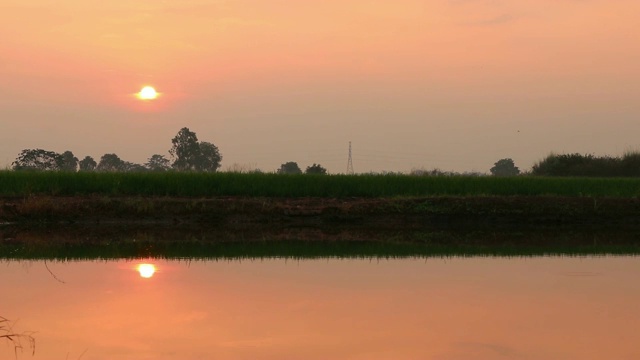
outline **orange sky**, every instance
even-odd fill
[[[638,94],[640,87],[640,2],[633,0],[397,0],[286,1],[282,0],[138,1],[115,0],[99,3],[74,0],[0,1],[0,166],[9,165],[23,148],[43,148],[56,151],[71,150],[79,157],[116,153],[126,161],[143,162],[154,153],[166,154],[177,131],[186,125],[202,139],[217,144],[223,155],[223,169],[235,163],[271,171],[286,161],[296,161],[303,167],[320,162],[333,173],[346,171],[348,140],[353,142],[355,171],[407,171],[415,167],[486,172],[499,158],[510,157],[524,170],[552,151],[620,155],[623,151],[640,149],[636,134],[640,133]],[[155,86],[164,95],[153,103],[142,104],[131,95],[147,83]]]
[[[151,279],[142,279],[135,270],[136,262],[6,262],[1,264],[0,283],[9,291],[3,294],[0,315],[17,320],[16,331],[36,330],[36,360],[75,359],[229,359],[430,359],[434,360],[475,359],[636,359],[639,355],[637,330],[640,294],[638,259],[633,257],[593,257],[585,258],[539,257],[535,258],[357,259],[346,260],[324,259],[305,261],[277,259],[259,259],[239,261],[197,261],[181,262],[153,261],[159,269]],[[0,356],[14,354],[0,341]],[[25,353],[21,358],[33,358]]]

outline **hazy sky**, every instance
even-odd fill
[[[510,156],[524,170],[552,151],[619,155],[628,150],[640,150],[640,0],[303,0],[202,0],[160,1],[0,0],[0,166],[8,166],[23,148],[41,148],[58,151],[72,150],[78,158],[116,152],[124,160],[143,163],[153,154],[167,154],[173,136],[184,126],[218,146],[223,156],[223,169],[235,163],[271,171],[286,161],[297,161],[302,168],[319,162],[333,173],[346,171],[348,142],[352,141],[355,172],[388,170],[407,171],[416,168],[487,172],[496,160]],[[144,85],[153,85],[163,96],[149,103],[132,96]]]

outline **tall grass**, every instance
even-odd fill
[[[43,195],[66,196],[84,195],[208,197],[219,196],[286,197],[409,197],[418,196],[527,195],[592,196],[635,197],[640,196],[640,178],[557,178],[532,176],[506,177],[453,176],[441,177],[399,175],[328,175],[322,176],[302,175],[254,174],[228,173],[181,173],[177,172],[155,173],[36,172],[0,171],[0,196],[16,196]]]

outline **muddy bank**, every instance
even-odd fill
[[[308,257],[358,257],[480,255],[610,254],[640,254],[640,201],[634,199],[574,197],[440,197],[393,199],[261,198],[246,198],[98,197],[52,197],[38,196],[25,198],[1,198],[0,216],[0,258],[17,259],[85,259],[157,257],[182,258]]]
[[[0,197],[0,222],[21,225],[52,224],[193,224],[222,227],[231,229],[258,226],[296,227],[296,226],[405,228],[475,226],[489,227],[496,226],[613,226],[640,227],[640,200],[633,198],[614,198],[535,196],[503,196],[396,198],[352,198],[342,199],[320,198],[263,198],[241,197],[200,198],[148,197],[73,197],[32,196],[28,197]]]

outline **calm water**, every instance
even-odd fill
[[[36,345],[35,357],[25,350],[18,359],[437,359],[640,359],[640,258],[628,256],[605,257],[463,258],[285,260],[281,259],[217,261],[85,261],[74,262],[0,261],[0,315],[17,321],[14,331],[35,331]],[[12,346],[0,341],[0,359],[14,358]],[[142,277],[136,266],[142,263],[154,264],[155,272]]]

